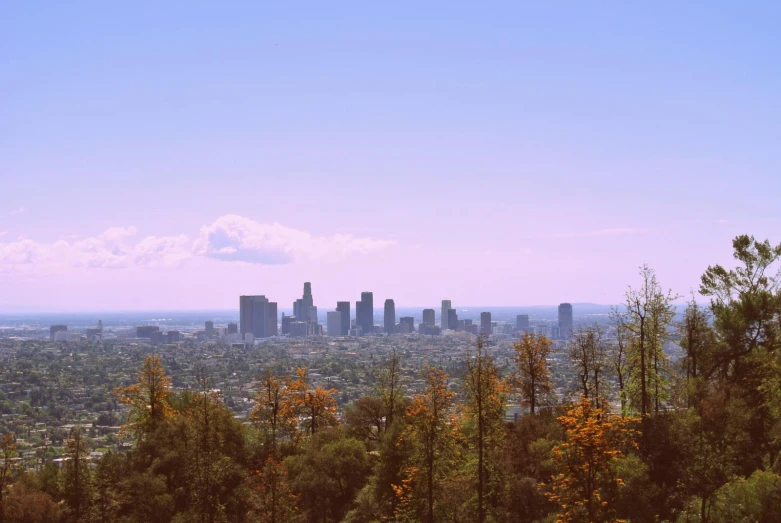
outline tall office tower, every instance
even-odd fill
[[[373,332],[374,321],[373,310],[373,292],[361,292],[362,313],[362,317],[359,318],[359,322],[364,334],[369,334]]]
[[[98,320],[97,329],[99,329],[102,333],[103,329],[103,324],[102,320]]]
[[[517,315],[516,320],[516,330],[520,333],[524,333],[528,330],[529,326],[529,315]]]
[[[337,303],[336,310],[341,313],[341,336],[345,336],[349,335],[350,325],[350,301],[341,301]]]
[[[305,321],[303,305],[303,299],[298,299],[294,302],[293,309],[294,313],[293,315],[300,321]]]
[[[56,332],[64,331],[65,333],[68,330],[66,325],[53,325],[51,326],[50,327],[50,341],[54,341]]]
[[[400,328],[399,332],[406,334],[414,332],[414,317],[401,317],[399,323]]]
[[[307,310],[314,305],[310,282],[305,282],[304,285],[303,302],[306,310]],[[310,320],[311,322],[311,317]]]
[[[327,312],[327,336],[332,337],[338,337],[342,335],[342,312],[338,311],[331,311]]]
[[[480,316],[481,320],[480,333],[487,336],[492,334],[492,329],[491,312],[481,312]]]
[[[434,309],[424,309],[422,316],[422,325],[435,325],[435,313]]]
[[[238,331],[238,327],[236,323],[228,323],[227,328],[227,334],[236,334]]]
[[[278,336],[278,329],[277,302],[268,302],[268,312],[267,321],[268,321],[266,333],[267,336]]]
[[[448,329],[448,312],[452,307],[451,300],[442,300],[441,305],[441,309],[440,326],[443,331]]]
[[[212,321],[206,321],[205,324],[205,334],[207,338],[209,338],[213,337],[214,333],[214,322]]]
[[[396,323],[395,304],[393,299],[386,299],[384,306],[384,332],[389,335],[395,332]]]
[[[571,303],[561,303],[558,308],[558,315],[559,337],[561,339],[568,339],[573,331],[573,309]]]
[[[254,338],[263,338],[271,335],[275,335],[277,312],[277,306],[275,302],[269,302],[264,295],[256,296],[240,296],[240,333],[243,338],[246,333],[252,333]],[[270,329],[271,321],[272,317],[275,327],[274,329]]]
[[[451,330],[457,330],[458,326],[458,322],[457,311],[451,308],[448,311],[447,328]]]
[[[303,297],[295,301],[293,306],[294,314],[298,321],[317,323],[317,317],[310,317],[310,310],[313,305],[313,298],[311,290],[311,282],[305,282],[304,285]]]
[[[318,316],[317,307],[315,306],[309,306],[307,314],[308,318],[308,322],[314,324],[318,323]]]
[[[290,323],[297,320],[296,316],[287,316],[283,311],[281,319],[281,335],[290,335]]]
[[[356,311],[355,323],[354,327],[362,331],[362,324],[363,320],[364,312],[363,313],[364,307],[362,300],[358,300],[355,307]],[[362,333],[359,335],[363,335],[363,331]]]

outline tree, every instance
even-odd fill
[[[467,353],[466,362],[466,372],[464,376],[464,390],[466,398],[466,416],[474,428],[474,433],[470,440],[477,448],[478,459],[477,466],[477,480],[478,522],[483,523],[486,517],[485,499],[489,481],[486,460],[486,454],[493,451],[500,445],[504,432],[503,424],[505,401],[505,384],[492,357],[487,355],[483,336],[478,336],[475,354]]]
[[[304,418],[304,426],[306,435],[313,436],[321,429],[338,425],[338,420],[336,416],[336,403],[334,396],[337,391],[333,389],[325,389],[319,386],[313,390],[309,389],[307,370],[299,367],[296,371],[297,378],[289,384],[291,406],[290,409],[301,414]]]
[[[395,348],[393,348],[390,357],[386,360],[377,377],[377,392],[384,405],[385,419],[384,425],[382,430],[384,430],[392,424],[398,414],[403,414],[405,405],[403,394],[403,376],[401,366],[401,359]]]
[[[187,396],[183,413],[187,420],[188,435],[187,439],[189,444],[185,447],[185,459],[190,505],[194,509],[195,517],[202,523],[212,523],[221,519],[224,515],[224,502],[230,490],[238,485],[240,473],[231,455],[236,449],[230,449],[229,435],[233,424],[232,414],[209,389],[205,375],[200,374],[198,378],[201,390],[194,394]]]
[[[344,419],[347,429],[351,434],[365,442],[375,443],[380,440],[384,432],[384,428],[386,420],[386,405],[380,397],[374,396],[362,396],[346,407],[344,411]]]
[[[750,416],[744,423],[744,431],[749,437],[745,445],[736,450],[743,473],[748,474],[754,469],[761,467],[765,460],[776,461],[781,449],[781,393],[781,326],[779,322],[781,315],[781,269],[777,269],[781,254],[781,244],[774,246],[767,241],[759,242],[751,236],[743,235],[733,239],[734,257],[739,263],[736,268],[728,270],[719,265],[709,267],[702,277],[700,293],[710,297],[716,342],[703,377],[720,380],[719,387],[745,405],[744,412]]]
[[[130,406],[127,427],[140,439],[154,432],[171,414],[171,409],[169,403],[171,380],[165,373],[159,355],[148,355],[138,375],[138,383],[125,388],[119,387],[113,392],[123,404]]]
[[[619,391],[619,398],[621,406],[621,414],[623,417],[626,413],[628,403],[627,392],[627,382],[630,371],[628,360],[629,331],[627,327],[627,319],[626,314],[621,312],[614,307],[611,312],[611,318],[615,331],[615,342],[609,352],[610,366],[615,374]]]
[[[273,455],[269,455],[261,468],[255,472],[251,480],[252,492],[252,508],[251,512],[257,522],[267,523],[295,522],[298,517],[297,498],[292,492],[289,485],[287,469],[282,462],[277,460]]]
[[[559,418],[566,430],[566,440],[553,448],[554,462],[560,472],[553,477],[549,498],[562,506],[557,521],[564,522],[585,522],[592,523],[616,521],[613,504],[618,489],[622,484],[621,478],[617,477],[613,464],[634,447],[632,424],[636,419],[610,415],[606,409],[594,407],[587,397],[569,409],[566,415]]]
[[[286,457],[285,464],[289,472],[291,488],[297,497],[297,503],[305,522],[339,523],[351,507],[358,491],[363,487],[371,469],[366,449],[363,443],[353,438],[344,438],[338,430],[322,433],[308,442],[302,454]]]
[[[296,408],[290,396],[289,387],[290,383],[289,379],[282,380],[275,376],[272,370],[267,367],[264,372],[261,388],[255,399],[256,404],[250,415],[251,420],[257,424],[264,436],[266,445],[271,455],[277,456],[278,439],[282,436],[292,437],[296,429]]]
[[[599,402],[605,391],[600,389],[600,385],[603,385],[603,376],[606,364],[606,351],[602,327],[595,325],[578,328],[568,342],[568,351],[570,360],[574,365],[579,379],[582,396],[591,400],[595,407],[600,407]]]
[[[417,491],[422,491],[424,502],[422,512],[427,523],[435,522],[435,505],[439,481],[444,473],[452,451],[453,433],[453,420],[449,417],[453,402],[454,393],[448,389],[448,375],[440,369],[428,366],[421,373],[426,387],[421,393],[413,396],[412,404],[407,412],[408,430],[406,435],[413,447],[413,452],[408,470],[408,484],[415,486]]]
[[[543,396],[550,394],[552,387],[552,382],[547,359],[551,351],[551,341],[543,335],[537,336],[526,332],[519,343],[514,344],[516,368],[516,384],[523,400],[530,408],[530,412],[534,414],[539,402]]]
[[[89,453],[88,443],[82,436],[81,426],[71,430],[70,437],[65,443],[66,459],[63,474],[63,491],[68,510],[68,520],[79,522],[88,513],[91,499],[91,477],[87,460]]]
[[[635,407],[639,407],[641,416],[644,420],[653,411],[658,413],[666,396],[666,383],[665,376],[667,364],[667,358],[663,350],[663,344],[667,339],[673,323],[675,309],[671,302],[677,297],[670,292],[664,293],[659,284],[654,271],[645,264],[640,270],[642,282],[638,289],[629,288],[626,294],[626,328],[629,334],[629,359],[631,363],[629,379],[630,396]]]
[[[713,349],[716,342],[714,334],[710,326],[710,320],[708,312],[699,306],[693,297],[684,311],[683,318],[678,327],[681,340],[680,344],[685,354],[683,362],[686,379],[696,379],[702,376],[704,371],[708,366],[706,360],[709,351]]]

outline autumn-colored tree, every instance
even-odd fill
[[[256,470],[251,480],[252,492],[252,507],[251,514],[257,523],[276,523],[287,522],[292,523],[300,519],[297,504],[297,498],[291,491],[288,480],[288,474],[284,464],[273,456],[268,456],[262,467]]]
[[[595,523],[617,521],[612,504],[618,489],[622,483],[621,478],[617,477],[613,463],[634,447],[634,418],[614,416],[604,409],[595,407],[589,399],[584,397],[569,409],[566,415],[558,418],[566,430],[566,440],[553,448],[554,464],[560,471],[553,478],[548,498],[562,506],[556,522]]]
[[[604,374],[607,363],[607,353],[603,329],[597,324],[576,329],[568,343],[568,354],[577,374],[582,396],[590,399],[595,407],[599,407],[599,401],[604,395]]]
[[[333,389],[325,389],[319,386],[312,391],[309,387],[307,370],[299,367],[296,371],[296,379],[291,382],[288,388],[290,392],[289,398],[290,404],[289,410],[300,414],[304,419],[304,433],[311,437],[324,428],[338,425],[338,420],[336,416],[336,403],[334,396],[337,391]]]
[[[255,399],[256,404],[250,415],[251,420],[258,426],[264,436],[267,447],[272,455],[276,456],[279,438],[285,436],[292,437],[296,429],[296,409],[289,392],[290,379],[279,379],[270,368],[266,368],[261,382],[261,387]]]
[[[68,507],[68,521],[80,522],[88,512],[91,495],[91,476],[87,460],[89,453],[89,445],[82,435],[81,427],[76,426],[71,432],[70,437],[65,444],[65,451],[66,459],[63,472],[63,490],[66,503]]]
[[[551,351],[551,341],[543,335],[536,336],[525,332],[519,343],[514,344],[516,369],[515,383],[525,404],[529,405],[530,411],[533,415],[542,398],[550,393],[552,388],[552,381],[547,359]]]
[[[13,471],[13,459],[16,455],[16,444],[14,436],[10,433],[6,433],[0,440],[0,453],[2,461],[0,464],[0,522],[4,521],[5,515],[5,499],[6,491],[11,481],[11,475]]]
[[[406,435],[413,447],[412,462],[408,470],[414,474],[413,481],[425,501],[421,512],[425,521],[431,523],[435,522],[435,505],[439,480],[445,472],[452,451],[454,430],[453,429],[454,421],[451,415],[454,393],[448,389],[448,376],[443,370],[428,366],[421,373],[426,386],[421,393],[415,395],[407,413],[408,427]]]
[[[495,457],[504,435],[503,419],[504,415],[506,387],[493,358],[487,354],[483,336],[478,336],[475,353],[468,353],[465,363],[464,388],[466,399],[465,413],[471,429],[468,439],[477,451],[477,521],[483,523],[486,518],[486,497],[490,497],[493,505],[497,505],[495,497],[496,491],[488,487],[494,482],[490,476],[496,476],[496,467],[489,466],[487,457],[489,453]],[[494,496],[489,496],[489,490],[493,490]],[[495,474],[489,474],[490,469]]]
[[[127,425],[123,428],[131,431],[140,439],[156,430],[171,414],[171,410],[169,402],[171,379],[165,373],[159,355],[148,355],[145,360],[141,369],[138,374],[138,383],[127,387],[119,387],[115,389],[114,393],[123,404],[130,406]]]

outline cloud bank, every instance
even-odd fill
[[[200,235],[195,244],[195,252],[199,255],[221,260],[265,264],[283,264],[292,262],[295,258],[304,257],[320,260],[327,259],[336,259],[355,253],[363,254],[383,249],[395,245],[395,241],[366,238],[357,238],[348,234],[338,234],[327,236],[315,236],[303,231],[282,226],[277,223],[265,224],[235,215],[228,215],[219,218],[209,225],[201,228]]]
[[[175,236],[147,236],[137,240],[138,230],[134,227],[112,227],[95,236],[44,243],[25,238],[9,242],[0,242],[0,273],[21,272],[33,272],[37,269],[57,270],[66,268],[119,269],[134,267],[149,268],[177,268],[193,257],[203,257],[222,261],[269,265],[292,263],[298,259],[335,260],[354,254],[363,254],[395,246],[395,241],[355,237],[348,234],[340,234],[317,236],[304,231],[286,227],[277,223],[266,224],[236,215],[225,215],[202,227],[194,240],[183,234]]]

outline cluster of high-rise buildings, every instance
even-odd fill
[[[302,297],[293,302],[293,316],[282,313],[280,334],[292,337],[303,337],[312,335],[345,336],[359,336],[371,334],[415,333],[414,317],[401,317],[397,323],[394,299],[385,299],[382,325],[374,325],[374,300],[372,292],[361,292],[361,298],[355,304],[355,317],[351,319],[351,305],[349,301],[338,301],[334,310],[327,312],[325,327],[319,323],[318,310],[315,305],[310,282],[305,282]],[[278,335],[277,302],[271,302],[264,296],[240,296],[240,324],[239,331],[243,340],[247,341]],[[490,312],[480,312],[480,324],[474,324],[472,319],[459,319],[457,310],[453,308],[451,300],[442,300],[439,326],[436,322],[435,309],[423,309],[422,320],[417,329],[422,334],[435,335],[447,330],[489,335],[493,333],[496,325]],[[551,336],[555,339],[567,339],[573,330],[572,304],[562,303],[558,309],[558,325],[551,328]],[[516,332],[530,332],[529,315],[518,315],[516,319]],[[209,326],[207,321],[206,333],[209,338]]]

